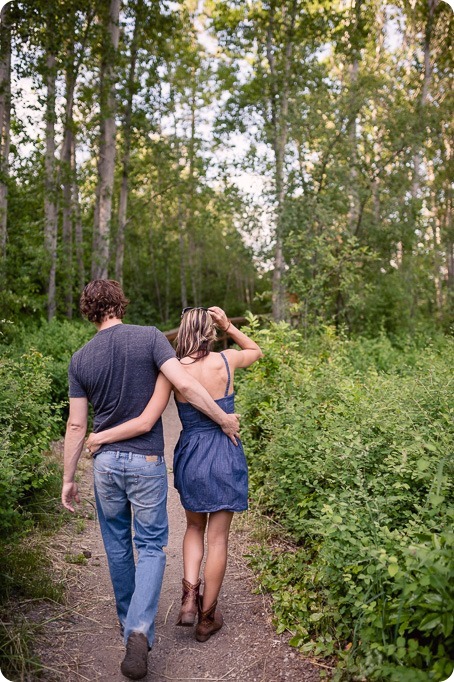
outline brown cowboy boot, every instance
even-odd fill
[[[200,578],[194,586],[183,578],[182,583],[183,587],[182,604],[176,625],[183,626],[192,626],[195,624],[196,616],[198,612],[198,608],[199,590],[201,581]]]
[[[202,599],[199,597],[199,602],[198,623],[196,627],[196,639],[200,642],[205,642],[217,631],[223,626],[223,617],[220,611],[216,608],[217,604],[217,600],[213,603],[211,607],[205,611],[202,611]]]

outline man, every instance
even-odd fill
[[[103,430],[138,416],[151,398],[159,371],[181,392],[187,401],[212,418],[235,443],[239,425],[237,415],[228,415],[218,406],[205,389],[181,367],[173,349],[163,334],[155,328],[127,325],[122,322],[128,302],[119,284],[112,280],[94,280],[85,287],[80,300],[81,312],[97,327],[97,334],[71,358],[69,370],[70,407],[65,439],[62,505],[73,512],[73,501],[80,502],[75,476],[78,461],[82,452],[87,429],[88,403],[92,404],[94,412],[94,431]],[[150,432],[125,441],[102,446],[95,454],[94,471],[95,496],[99,521],[115,596],[117,611],[126,646],[126,653],[121,666],[122,673],[132,679],[140,679],[147,674],[147,656],[154,637],[154,625],[165,565],[164,547],[167,543],[168,528],[166,507],[167,485],[162,424],[160,418]],[[132,517],[134,521],[134,542],[138,551],[137,566],[134,561],[131,527]]]

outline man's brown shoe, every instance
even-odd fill
[[[128,638],[126,646],[126,654],[121,664],[121,672],[127,677],[134,680],[138,680],[141,679],[147,675],[148,642],[147,638],[143,633],[133,632]]]
[[[216,609],[217,601],[215,601],[213,605],[206,611],[199,610],[198,623],[196,627],[196,639],[200,642],[205,642],[216,632],[223,626],[223,617],[220,611]],[[199,603],[200,606],[201,599]]]
[[[176,625],[181,626],[194,626],[198,610],[199,589],[201,581],[200,578],[194,586],[183,578],[182,582],[183,588],[182,603],[178,619]]]

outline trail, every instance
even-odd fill
[[[319,680],[319,669],[286,644],[286,636],[277,636],[271,625],[271,616],[266,600],[262,595],[253,593],[254,581],[242,555],[246,550],[244,534],[234,521],[228,568],[219,601],[225,620],[225,626],[205,644],[196,642],[192,628],[175,627],[180,602],[182,570],[181,547],[185,524],[184,515],[169,470],[169,498],[168,503],[170,534],[165,575],[156,625],[156,637],[149,659],[148,681],[185,680],[272,682],[283,680],[294,682],[315,682]],[[32,610],[29,617],[43,624],[38,640],[37,652],[46,667],[40,679],[67,682],[93,681],[125,682],[119,666],[124,654],[124,647],[120,636],[104,550],[93,510],[92,467],[90,459],[81,463],[80,489],[84,501],[79,518],[57,534],[51,541],[51,554],[67,585],[67,600],[65,605],[47,604]],[[164,414],[167,465],[171,467],[173,447],[178,437],[180,425],[175,406],[172,401]],[[79,560],[86,563],[67,563]]]

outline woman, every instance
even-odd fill
[[[247,466],[241,442],[235,445],[212,420],[186,402],[180,393],[174,389],[177,407],[183,428],[174,453],[174,481],[186,514],[187,526],[183,542],[183,558],[184,570],[182,603],[177,625],[188,626],[194,625],[197,614],[196,639],[203,642],[223,626],[223,618],[216,606],[226,568],[229,531],[234,512],[247,510]],[[202,384],[222,409],[229,413],[234,413],[233,377],[235,369],[248,366],[263,356],[260,347],[231,323],[221,308],[184,308],[177,338],[176,354],[188,373]],[[102,444],[127,438],[150,430],[167,404],[171,387],[165,377],[159,377],[154,394],[141,416],[114,428],[88,436],[87,446],[93,453]],[[217,335],[215,325],[228,334],[241,350],[229,349],[219,353],[210,351]],[[205,530],[207,530],[207,555],[204,574],[204,596],[199,595],[201,566],[204,553]]]

